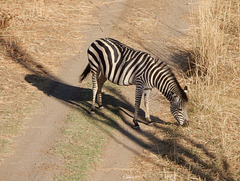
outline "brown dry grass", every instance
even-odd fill
[[[189,104],[190,127],[186,128],[179,128],[175,129],[172,125],[158,125],[146,135],[153,140],[151,150],[145,150],[144,156],[136,161],[136,165],[140,165],[140,168],[132,172],[132,176],[138,180],[239,180],[240,170],[240,153],[239,148],[240,126],[239,122],[240,112],[240,63],[239,59],[240,55],[240,4],[238,0],[202,0],[198,7],[194,11],[192,21],[194,25],[191,39],[177,40],[182,43],[179,47],[183,55],[188,55],[194,65],[194,69],[191,70],[192,76],[185,80],[189,88]],[[159,113],[159,117],[166,121],[169,117]]]
[[[193,50],[196,62],[196,76],[189,79],[192,86],[193,93],[191,93],[192,106],[191,107],[194,120],[196,120],[198,125],[205,137],[204,139],[212,142],[210,150],[215,153],[216,157],[214,162],[217,168],[221,169],[231,178],[239,179],[240,172],[239,168],[240,162],[239,158],[240,154],[239,149],[240,143],[239,139],[240,135],[239,131],[240,129],[239,121],[240,113],[240,102],[239,98],[240,92],[240,64],[239,60],[240,54],[240,4],[238,0],[222,0],[210,1],[204,0],[200,5],[198,16],[199,27],[195,31],[194,48]]]
[[[36,88],[27,83],[24,79],[27,74],[32,73],[40,75],[51,76],[56,75],[60,72],[60,68],[63,62],[71,57],[76,55],[80,51],[81,45],[85,39],[82,27],[93,26],[97,23],[92,13],[96,7],[100,5],[103,1],[99,1],[94,4],[87,0],[79,1],[53,1],[37,0],[33,1],[29,0],[20,1],[16,0],[1,0],[0,15],[0,102],[0,159],[3,154],[7,154],[12,148],[12,139],[20,133],[28,117],[33,113],[35,109],[40,107],[39,99],[43,93]],[[43,81],[43,86],[47,86],[47,82]]]

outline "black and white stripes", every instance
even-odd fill
[[[146,118],[150,123],[149,104],[149,96],[152,88],[154,87],[158,88],[171,103],[171,112],[182,126],[188,122],[186,104],[188,100],[185,91],[180,86],[174,75],[168,66],[162,61],[153,57],[149,54],[142,51],[139,51],[125,45],[116,40],[109,38],[104,38],[96,40],[92,43],[88,50],[88,55],[89,63],[82,75],[80,76],[81,82],[91,70],[93,85],[93,100],[91,112],[93,113],[95,108],[95,98],[100,107],[102,107],[101,90],[104,83],[107,80],[119,85],[136,85],[135,110],[133,122],[138,126],[137,117],[142,95],[144,94],[146,110]]]

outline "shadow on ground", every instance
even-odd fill
[[[211,164],[211,160],[215,160],[217,156],[209,152],[204,145],[197,143],[192,139],[174,131],[172,128],[174,125],[153,116],[150,118],[156,123],[155,126],[162,131],[168,133],[169,137],[168,139],[159,139],[152,133],[139,130],[139,133],[146,137],[146,138],[152,142],[147,143],[138,138],[124,129],[114,120],[100,111],[96,113],[108,121],[103,124],[107,124],[120,132],[144,148],[149,150],[155,154],[170,161],[175,164],[184,167],[193,173],[193,174],[206,180],[214,180],[214,175],[219,175],[224,180],[232,181],[233,179],[226,173],[229,164],[224,160],[222,160],[223,170]],[[34,74],[26,75],[25,80],[49,96],[51,96],[68,105],[80,111],[87,116],[89,116],[89,110],[91,105],[89,101],[91,101],[92,93],[91,89],[72,86],[62,83],[58,78],[51,75],[48,70],[41,65],[29,55],[14,41],[7,40],[3,37],[0,37],[0,43],[6,50],[6,56],[10,57],[15,62],[21,65]],[[103,94],[103,100],[108,100],[104,107],[120,117],[127,125],[132,126],[132,122],[128,122],[124,117],[124,114],[132,117],[135,108],[115,89],[107,86],[108,91],[113,95]],[[202,159],[190,149],[184,147],[178,143],[177,139],[183,139],[191,145],[197,150],[201,150],[208,159],[204,160]],[[184,52],[180,52],[179,54],[173,54],[172,59],[175,59],[180,66],[186,63],[189,55]],[[144,113],[141,109],[140,116],[144,118]],[[94,117],[90,117],[93,119],[98,119],[97,121],[103,121]],[[181,67],[184,72],[187,67]],[[103,128],[99,127],[102,131],[106,131]],[[141,123],[145,123],[143,119]],[[157,148],[153,145],[158,145]],[[166,125],[171,125],[167,127]]]
[[[174,164],[185,168],[198,177],[204,180],[214,180],[216,175],[217,175],[223,180],[233,181],[234,180],[230,175],[228,170],[229,164],[226,160],[222,159],[222,169],[212,164],[212,160],[217,159],[217,156],[209,152],[205,146],[196,142],[192,139],[177,132],[171,127],[175,127],[175,125],[164,121],[156,117],[152,116],[151,118],[155,123],[156,128],[168,134],[170,136],[166,139],[161,139],[155,136],[153,133],[140,130],[137,131],[151,141],[147,143],[127,131],[123,128],[113,119],[100,111],[96,112],[104,119],[109,121],[103,123],[114,128],[144,148],[147,149],[158,156],[168,160]],[[92,93],[91,89],[72,86],[61,82],[58,78],[51,75],[48,70],[41,65],[25,52],[21,48],[18,44],[8,40],[0,36],[0,45],[6,49],[6,56],[10,57],[15,62],[21,65],[32,73],[25,76],[25,80],[29,83],[36,87],[47,95],[55,98],[73,108],[79,110],[83,115],[89,116],[90,104]],[[103,100],[108,100],[106,104],[104,105],[106,109],[119,116],[127,125],[132,126],[133,123],[128,121],[124,118],[126,115],[132,117],[135,108],[115,89],[107,86],[108,91],[113,95],[103,94]],[[192,150],[181,145],[177,140],[181,139],[188,143],[195,150],[200,150],[207,159],[202,159]],[[187,61],[188,54],[181,52],[178,54],[174,54],[172,59],[177,59],[182,65],[181,61]],[[107,134],[110,134],[98,125],[96,126]],[[144,113],[141,109],[140,116],[144,118]],[[96,121],[103,121],[95,117],[91,117],[91,119],[96,119]],[[186,67],[182,67],[183,71]],[[156,166],[161,167],[157,163]],[[143,125],[146,122],[142,121]]]
[[[92,93],[91,89],[71,86],[50,78],[35,74],[30,74],[25,76],[25,80],[49,96],[51,96],[79,111],[86,116],[87,116],[96,121],[100,121],[117,130],[144,148],[149,150],[155,154],[170,161],[175,164],[185,168],[195,175],[205,180],[214,180],[215,176],[218,175],[224,180],[232,181],[234,179],[227,175],[225,170],[223,170],[211,164],[211,160],[215,160],[217,156],[207,150],[204,145],[196,143],[194,140],[175,131],[175,125],[166,122],[156,117],[152,116],[152,120],[154,121],[156,128],[169,134],[169,138],[165,139],[161,139],[155,136],[153,133],[141,130],[137,130],[141,135],[147,138],[150,142],[145,142],[127,131],[122,127],[110,116],[104,114],[104,111],[97,110],[96,114],[102,118],[100,119],[95,116],[90,116],[89,112],[91,105]],[[128,122],[124,117],[127,115],[132,117],[135,108],[115,89],[107,86],[107,88],[111,95],[103,94],[103,101],[107,100],[103,107],[120,117],[127,125],[132,126],[132,122]],[[187,148],[178,143],[178,139],[182,139],[192,146],[196,150],[200,150],[207,159],[201,159],[194,151]],[[109,132],[92,122],[94,124],[100,129],[117,141]],[[48,82],[48,86],[43,86],[42,82]],[[141,109],[140,117],[144,117],[144,113]],[[229,165],[224,160],[222,164]],[[160,166],[157,163],[156,166]],[[158,145],[156,150],[156,145]]]

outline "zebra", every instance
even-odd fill
[[[185,86],[184,91],[181,87],[172,71],[164,61],[161,61],[157,58],[152,56],[148,53],[138,50],[136,50],[112,38],[101,38],[94,41],[87,50],[89,62],[82,74],[80,76],[80,81],[81,83],[90,72],[92,73],[93,93],[92,104],[90,113],[94,115],[95,107],[95,101],[101,110],[103,108],[102,101],[102,87],[106,80],[108,80],[115,84],[126,86],[131,85],[136,85],[135,100],[135,110],[133,119],[134,127],[135,128],[139,127],[138,120],[138,112],[139,112],[142,95],[144,95],[144,104],[146,108],[145,118],[148,123],[151,123],[149,108],[149,98],[152,88],[157,88],[169,101],[171,105],[170,110],[173,115],[180,125],[184,126],[188,125],[187,102],[188,102],[187,93],[187,86]]]

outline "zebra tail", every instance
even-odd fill
[[[83,72],[80,76],[79,79],[80,84],[90,72],[91,68],[90,70],[90,66],[89,63]]]

